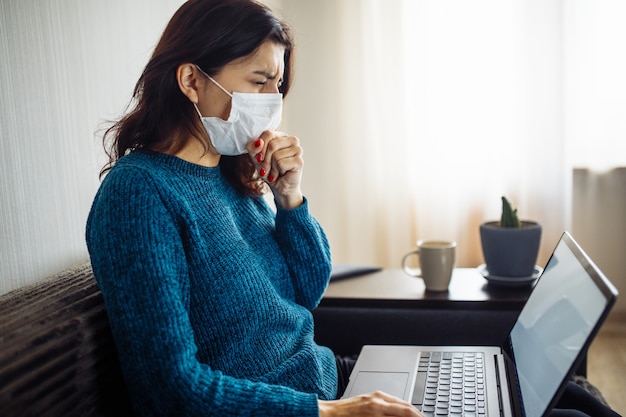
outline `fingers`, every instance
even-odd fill
[[[303,152],[297,137],[288,135],[282,132],[266,131],[256,140],[248,143],[248,151],[255,164],[259,176],[269,184],[277,204],[286,209],[296,208],[303,204],[304,198],[301,189],[302,169],[304,164],[302,156]]]
[[[267,131],[262,134],[260,138],[247,144],[249,153],[254,160],[257,166],[257,171],[261,177],[271,184],[277,181],[279,177],[283,176],[287,173],[299,172],[303,166],[302,150],[298,138],[281,132],[273,132]]]
[[[423,415],[418,411],[409,403],[383,392],[378,391],[373,393],[358,396],[352,398],[333,401],[320,401],[320,416],[324,417],[339,416],[370,416],[374,417],[383,416],[414,417],[419,417]]]
[[[401,399],[380,391],[378,391],[365,396],[370,402],[374,408],[385,416],[399,416],[416,417],[421,415],[411,404]]]

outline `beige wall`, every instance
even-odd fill
[[[612,313],[611,318],[618,319],[626,326],[626,168],[621,168],[603,172],[594,172],[584,169],[573,170],[573,198],[572,233],[583,248],[600,268],[615,285],[621,294]]]
[[[105,160],[100,140],[96,134],[105,120],[116,118],[123,110],[129,99],[134,85],[167,21],[184,0],[159,0],[157,8],[153,0],[135,0],[131,1],[67,0],[57,3],[44,0],[2,0],[0,8],[0,196],[0,294],[29,283],[88,259],[84,236],[85,220],[99,183],[98,173]]]

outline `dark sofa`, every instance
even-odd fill
[[[83,264],[31,285],[12,291],[0,297],[0,416],[42,416],[129,416],[133,415],[123,382],[101,294],[93,275],[90,264]]]

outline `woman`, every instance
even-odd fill
[[[282,96],[287,94],[291,82],[292,42],[288,29],[266,7],[251,0],[189,0],[174,14],[134,90],[135,106],[105,133],[110,161],[101,174],[106,174],[88,217],[86,236],[93,268],[104,298],[130,396],[137,411],[146,416],[259,415],[306,416],[379,415],[419,416],[409,404],[379,392],[347,400],[335,400],[339,391],[337,363],[331,350],[314,344],[311,310],[318,304],[326,287],[331,269],[330,252],[324,232],[310,213],[300,186],[303,166],[302,151],[297,138],[275,130],[280,120]],[[277,210],[271,210],[261,195],[270,188]]]

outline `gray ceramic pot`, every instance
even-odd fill
[[[522,228],[504,228],[499,226],[499,222],[493,221],[480,224],[480,234],[483,254],[489,275],[501,277],[527,277],[533,275],[539,249],[542,228],[538,223],[530,221],[522,221]]]

